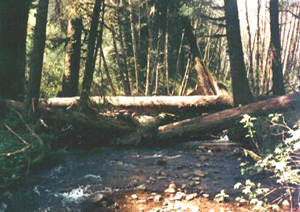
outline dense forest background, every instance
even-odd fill
[[[221,1],[215,0],[192,1],[194,0],[149,0],[145,1],[133,0],[108,1],[100,0],[71,1],[65,0],[25,1],[21,3],[9,0],[5,0],[1,6],[0,39],[1,52],[0,56],[1,96],[13,99],[24,99],[25,90],[30,99],[46,98],[57,96],[95,95],[130,95],[134,96],[163,95],[185,95],[198,88],[206,86],[195,71],[195,57],[199,56],[203,66],[209,69],[215,79],[231,90],[230,78],[235,71],[230,72],[230,56],[232,51],[238,52],[244,62],[251,92],[255,96],[272,94],[273,76],[280,79],[275,87],[280,87],[282,79],[273,72],[275,57],[280,57],[279,69],[283,76],[283,81],[286,91],[295,89],[299,67],[299,25],[299,2],[295,1],[277,1],[260,0],[256,1],[238,0],[238,8],[240,35],[234,32],[234,37],[226,37],[226,22],[230,22],[229,16],[234,17],[236,1],[232,0]],[[228,50],[228,40],[233,39],[233,44],[241,38],[242,45],[242,56],[238,50]],[[273,5],[277,12],[279,23],[274,22],[270,16]],[[276,31],[270,29],[277,24],[280,33],[276,39]],[[245,81],[232,77],[236,84],[245,84]],[[195,55],[193,48],[197,43],[200,55]],[[279,49],[279,53],[273,54],[273,49]],[[241,93],[247,97],[246,93],[242,88]],[[273,33],[275,42],[271,41]]]

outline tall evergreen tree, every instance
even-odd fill
[[[81,94],[80,99],[80,105],[81,109],[86,109],[88,105],[88,100],[93,79],[94,70],[95,64],[94,57],[96,40],[97,36],[97,31],[99,23],[100,14],[101,8],[101,3],[103,4],[102,11],[104,14],[104,1],[102,0],[95,0],[92,17],[91,26],[89,31],[88,46],[86,59],[84,76],[83,81]]]
[[[274,95],[284,95],[285,93],[283,78],[282,68],[281,57],[281,42],[280,44],[281,39],[280,38],[278,14],[279,14],[278,4],[278,0],[270,0],[270,17],[271,37],[271,45],[272,65],[272,72],[273,76],[272,79],[273,83],[272,87],[272,91]]]
[[[74,96],[78,95],[78,86],[79,76],[80,64],[81,46],[82,22],[81,18],[80,18],[69,19],[68,24],[67,34],[68,36],[68,43],[66,47],[64,72],[62,84],[62,88],[59,94],[58,95],[63,97],[67,97]]]
[[[26,100],[27,109],[27,113],[34,113],[37,108],[40,94],[40,89],[42,72],[43,66],[44,52],[45,48],[46,34],[47,19],[48,13],[49,0],[39,0],[37,10],[36,19],[36,23],[34,31],[33,48],[31,53],[30,64],[29,85]]]
[[[18,0],[2,0],[0,8],[0,76],[0,96],[4,98],[19,100],[24,100],[25,84],[24,86],[25,78],[25,65],[27,27],[28,16],[29,10],[30,0],[24,0],[20,1]]]
[[[227,37],[229,52],[230,64],[231,72],[232,88],[234,101],[234,105],[237,106],[241,104],[245,104],[249,103],[254,100],[249,86],[244,60],[241,39],[239,20],[237,2],[237,0],[224,0],[225,4],[225,11],[226,25]]]

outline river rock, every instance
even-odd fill
[[[182,176],[184,178],[188,178],[189,176],[189,174],[187,173],[183,173]]]
[[[175,196],[169,199],[172,201],[178,201],[183,199],[186,195],[185,194],[181,192],[177,192]]]
[[[200,181],[202,179],[199,177],[193,177],[192,180],[195,181]]]
[[[155,180],[155,178],[153,177],[149,177],[149,180],[154,182]]]
[[[169,183],[169,188],[171,188],[176,189],[177,187],[175,183],[171,183],[170,185]]]
[[[133,200],[137,200],[138,198],[139,197],[135,194],[132,194],[131,197]]]
[[[100,193],[95,193],[89,196],[89,201],[93,203],[96,203],[102,201],[104,199],[104,195]]]
[[[205,193],[201,195],[205,198],[209,198],[210,195],[206,193]]]
[[[190,201],[197,197],[197,193],[192,193],[194,194],[190,194],[186,196],[186,200]]]
[[[195,175],[199,177],[203,177],[206,176],[206,172],[205,174],[204,172],[200,170],[196,170],[192,173]]]
[[[144,184],[137,186],[136,189],[137,190],[145,191],[146,189],[146,185]]]
[[[285,210],[289,210],[290,208],[290,202],[289,201],[285,199],[284,201],[283,199],[282,205],[282,209]]]
[[[156,195],[154,198],[154,202],[159,202],[163,200],[163,199],[162,195]]]
[[[176,189],[172,188],[169,188],[167,189],[163,192],[172,194],[176,193]]]
[[[152,201],[154,200],[154,196],[149,196],[147,199],[148,203],[150,201]]]

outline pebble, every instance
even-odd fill
[[[170,185],[169,183],[169,188],[177,189],[175,188],[177,188],[176,184],[172,183]]]
[[[210,195],[206,193],[205,193],[201,195],[205,198],[209,198]]]
[[[176,193],[176,190],[174,188],[169,188],[167,189],[163,192],[172,194]]]
[[[142,191],[146,190],[146,186],[147,185],[143,184],[138,186],[137,185],[136,190],[142,190]]]
[[[290,209],[290,202],[289,201],[285,199],[286,200],[283,200],[282,204],[282,208],[283,210],[287,210]]]
[[[194,194],[190,194],[186,196],[186,200],[190,201],[191,200],[192,200],[197,197],[197,193],[192,193]]]
[[[192,180],[195,181],[200,181],[201,178],[199,177],[193,177]]]
[[[177,192],[175,196],[169,199],[172,201],[176,201],[181,200],[186,196],[185,194],[181,192]]]
[[[139,197],[135,194],[132,194],[131,197],[132,199],[137,200],[138,198]]]
[[[192,173],[195,175],[199,177],[203,177],[207,174],[203,172],[204,171],[198,170],[196,170]]]
[[[163,200],[163,199],[162,195],[156,195],[154,198],[154,202],[159,202]]]
[[[94,193],[96,194],[92,194],[89,198],[91,202],[96,203],[101,201],[104,197],[104,195],[99,193]]]
[[[158,176],[157,179],[160,180],[167,179],[167,177],[165,176]]]
[[[149,201],[153,201],[155,199],[153,198],[155,197],[151,196],[147,198],[148,203]]]
[[[149,177],[150,182],[151,181],[155,181],[155,178],[153,177]]]
[[[188,178],[189,176],[189,174],[187,173],[183,173],[182,176],[184,178]]]
[[[184,189],[188,188],[187,187],[187,185],[186,184],[182,184],[181,188]]]

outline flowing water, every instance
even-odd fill
[[[124,149],[100,148],[85,151],[81,150],[67,150],[64,154],[62,162],[56,166],[42,170],[29,173],[12,192],[12,197],[4,200],[0,202],[0,211],[8,212],[55,211],[97,211],[97,206],[93,204],[89,201],[89,197],[96,193],[100,193],[109,194],[114,202],[124,202],[125,195],[134,193],[138,186],[144,186],[143,192],[156,192],[162,194],[171,182],[175,183],[179,186],[186,184],[189,192],[208,193],[212,196],[219,192],[221,189],[232,190],[234,183],[241,179],[238,168],[237,156],[234,153],[234,147],[227,146],[209,147],[204,147],[200,141],[181,144],[177,144],[173,147],[141,148]],[[98,211],[117,211],[116,209],[107,208],[98,209]],[[118,211],[130,211],[134,209],[126,209],[120,205]]]

